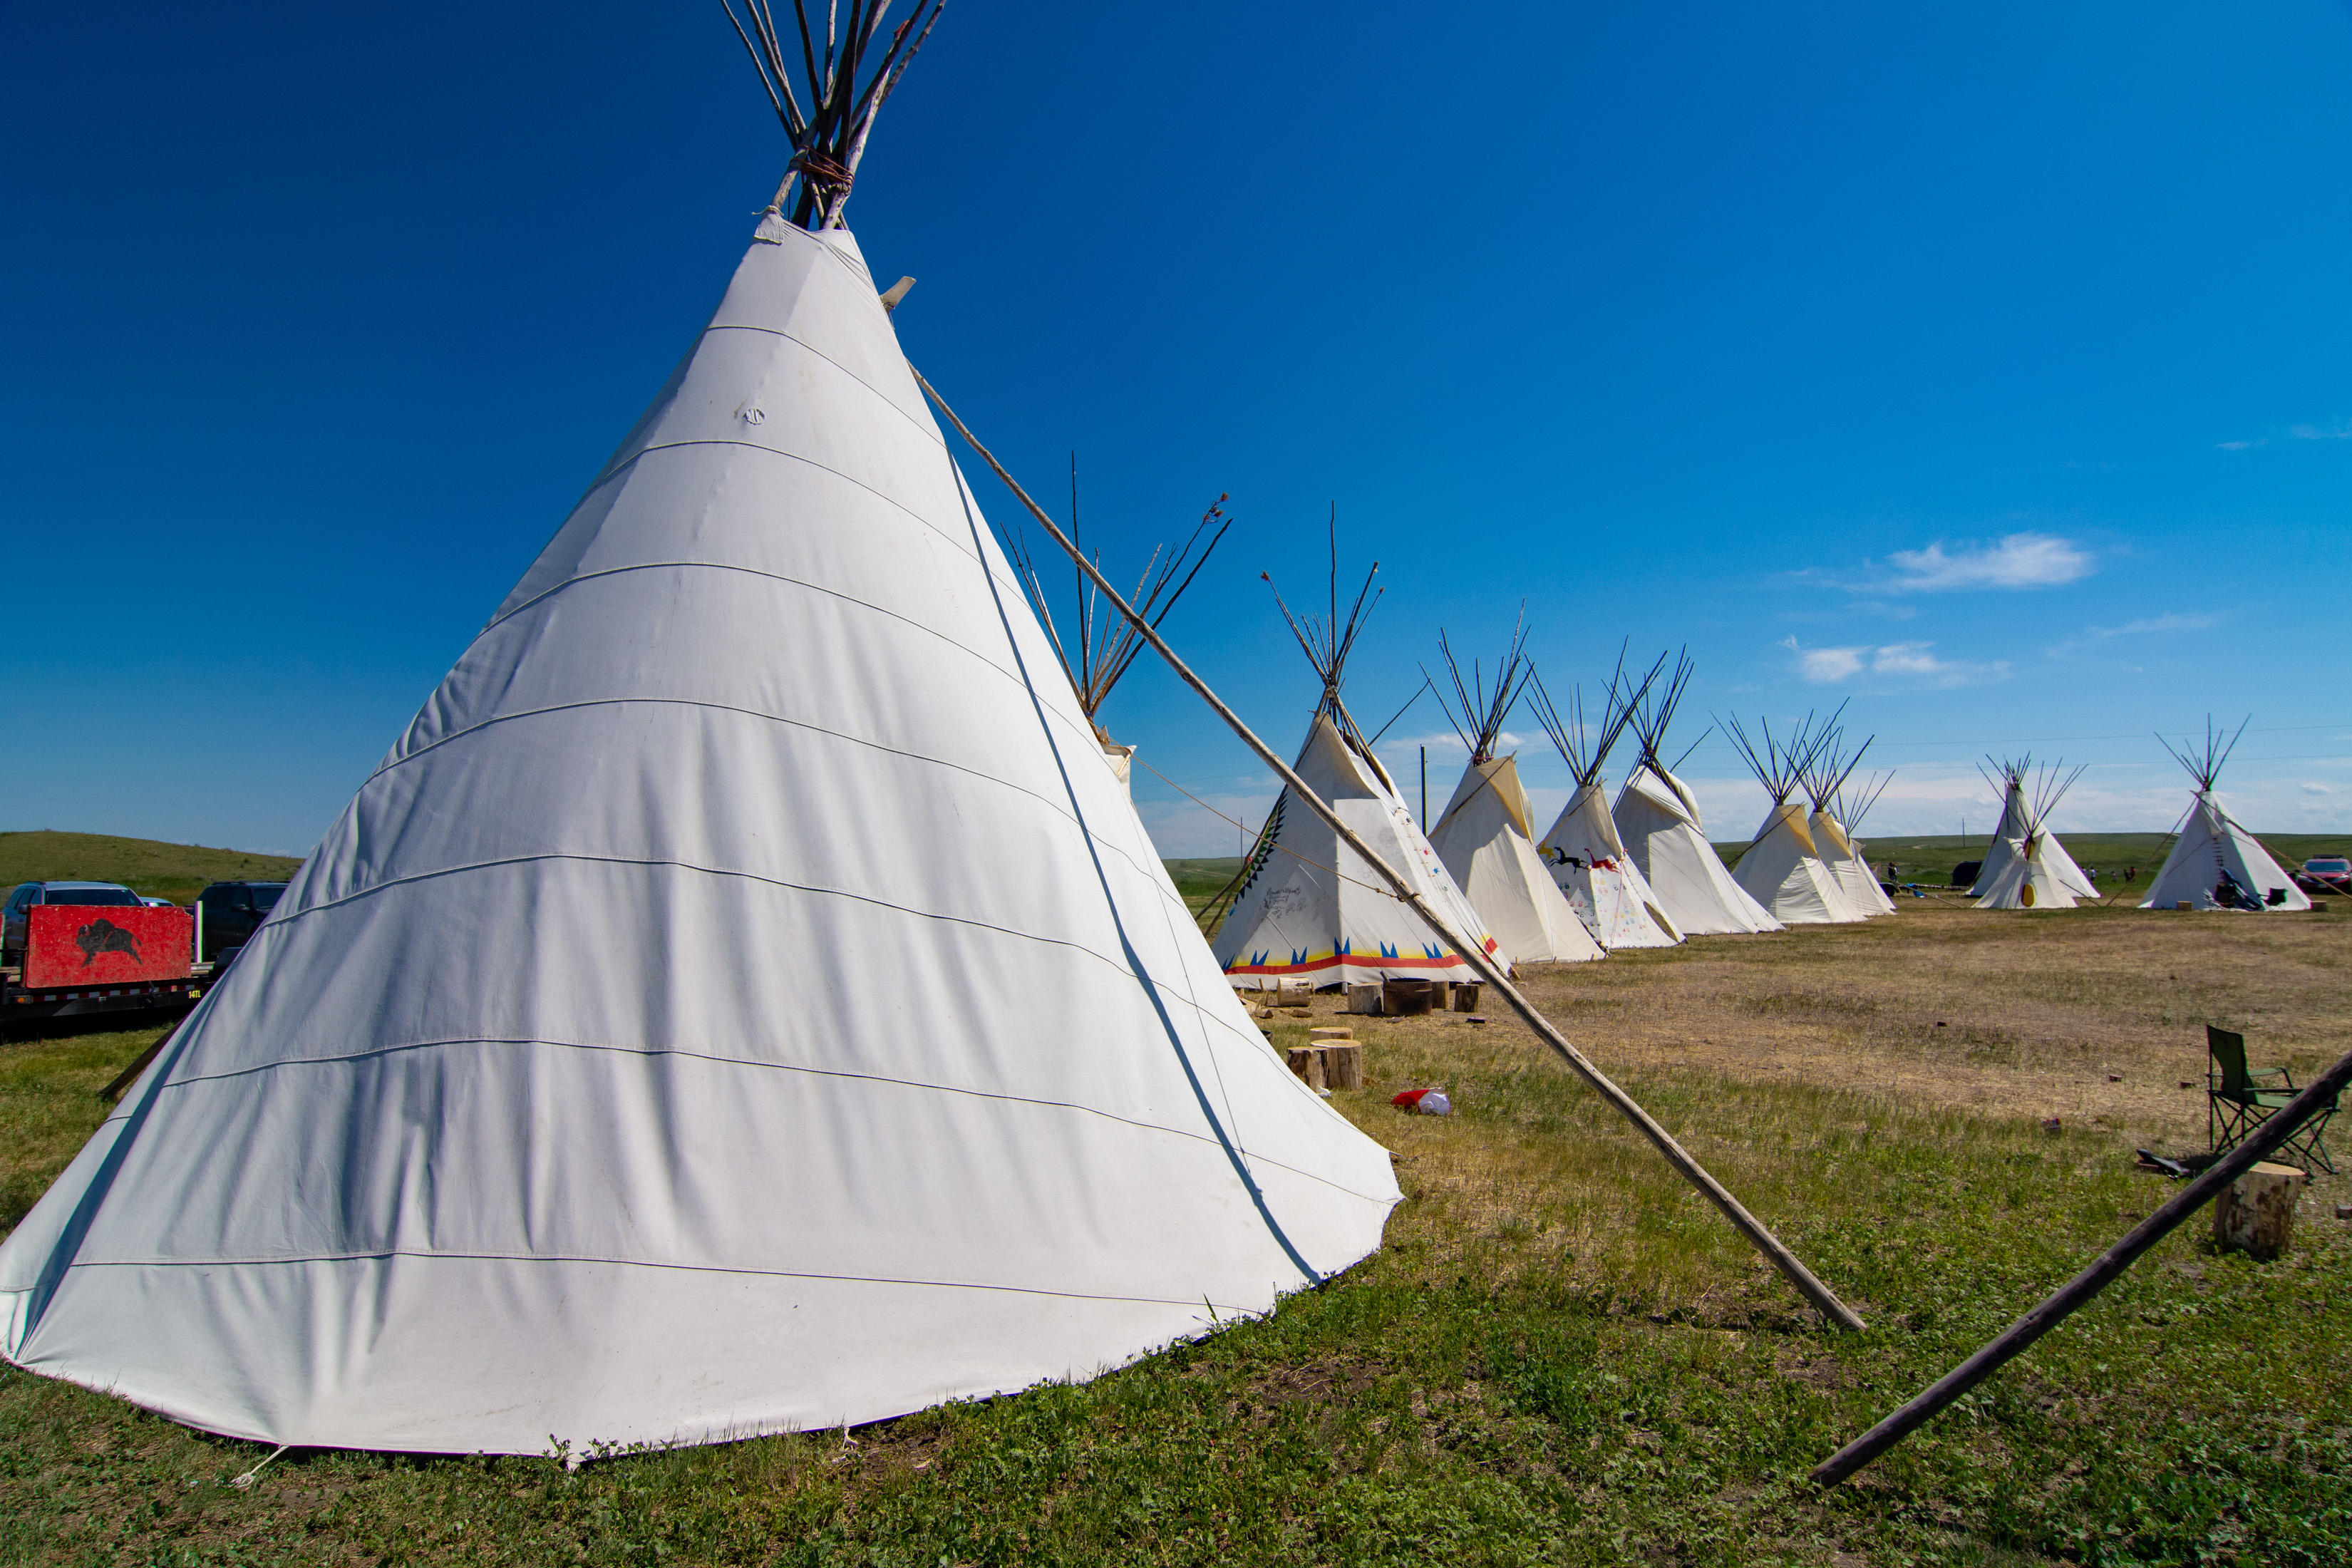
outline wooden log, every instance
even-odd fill
[[[1327,1088],[1334,1089],[1351,1089],[1363,1088],[1362,1045],[1351,1041],[1336,1041],[1326,1044],[1321,1049]]]
[[[1432,1010],[1433,984],[1431,981],[1417,979],[1391,979],[1382,982],[1382,1014],[1391,1016],[1408,1016],[1426,1015]]]
[[[1350,1015],[1380,1016],[1382,988],[1379,983],[1349,984],[1346,988],[1346,1011]]]
[[[2288,1140],[2321,1110],[2334,1108],[2337,1098],[2352,1082],[2352,1054],[2347,1055],[2250,1132],[2245,1140],[2070,1280],[1933,1385],[1810,1471],[1810,1479],[1820,1486],[1836,1486],[1984,1380],[2096,1295],[2146,1251]]]
[[[1452,988],[1453,1011],[1463,1014],[1469,1014],[1477,1012],[1481,987],[1478,983],[1455,983]]]
[[[1320,1089],[1327,1088],[1325,1052],[1321,1047],[1291,1047],[1287,1053],[1287,1064],[1291,1071],[1312,1089]]]
[[[1308,1033],[1310,1042],[1320,1043],[1338,1041],[1348,1041],[1353,1038],[1351,1026],[1311,1026]]]
[[[2262,1262],[2274,1259],[2285,1251],[2291,1240],[2294,1208],[2305,1174],[2294,1166],[2259,1162],[2222,1191],[2215,1202],[2213,1220],[2215,1243],[2226,1250],[2243,1251]]]

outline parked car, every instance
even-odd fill
[[[29,921],[28,910],[41,904],[109,907],[140,907],[141,897],[126,887],[111,883],[60,880],[21,883],[12,890],[5,906],[0,906],[0,964],[12,965],[22,963]]]
[[[2309,858],[2294,875],[2294,879],[2300,889],[2307,894],[2345,896],[2352,895],[2352,859],[2341,855],[2331,855]]]
[[[241,948],[287,889],[286,882],[214,882],[202,891],[197,901],[201,913],[199,962],[215,963],[226,950]]]

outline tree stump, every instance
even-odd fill
[[[1293,1073],[1313,1089],[1321,1089],[1327,1088],[1324,1051],[1318,1047],[1291,1047],[1287,1053],[1287,1065]]]
[[[2224,1249],[2242,1251],[2259,1260],[2273,1260],[2287,1249],[2291,1237],[2294,1207],[2305,1175],[2294,1167],[2267,1163],[2256,1163],[2221,1193],[2214,1205],[2214,1233],[2216,1243]]]
[[[1456,983],[1452,986],[1453,1010],[1458,1013],[1468,1014],[1477,1012],[1481,987],[1480,983]]]
[[[1381,1009],[1382,987],[1379,982],[1349,984],[1346,988],[1346,1011],[1352,1015],[1380,1016]]]
[[[1362,1046],[1351,1040],[1328,1042],[1321,1049],[1327,1087],[1335,1089],[1363,1088]]]
[[[1432,1010],[1434,987],[1432,982],[1420,979],[1391,979],[1382,983],[1382,1014],[1391,1016],[1424,1016]]]
[[[1336,1041],[1352,1041],[1352,1027],[1349,1026],[1311,1026],[1308,1032],[1310,1043],[1319,1044]]]

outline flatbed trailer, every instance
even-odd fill
[[[191,965],[191,974],[182,978],[110,984],[95,984],[31,988],[23,985],[20,967],[0,968],[0,1026],[65,1016],[164,1009],[186,1010],[199,999],[209,982],[213,965]]]
[[[176,908],[58,905],[44,904],[28,910],[26,942],[19,963],[0,968],[0,1029],[54,1019],[161,1011],[184,1012],[198,1001],[220,966],[194,963],[194,917]]]

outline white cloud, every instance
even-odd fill
[[[2023,531],[2007,535],[1990,546],[1947,552],[1941,541],[1922,550],[1895,552],[1888,557],[1896,575],[1874,585],[1885,593],[1933,592],[1984,588],[2020,589],[2063,584],[2087,575],[2095,569],[2093,556],[2069,540],[2045,533]]]
[[[2111,627],[2092,626],[2085,628],[2085,636],[2092,638],[2104,639],[2118,637],[2204,629],[2219,625],[2223,617],[2216,613],[2173,613],[2132,621],[2120,626]]]
[[[2267,446],[2269,440],[2265,439],[2249,441],[2244,439],[2227,441],[2216,444],[2219,450],[2240,451],[2254,447]]]
[[[2087,647],[2119,637],[2184,633],[2211,628],[2221,624],[2227,616],[2220,613],[2200,612],[2197,613],[2172,613],[2135,620],[2117,626],[2085,626],[2082,634],[2048,649],[2051,658],[2061,658],[2083,652]]]
[[[1780,643],[1796,654],[1801,678],[1815,684],[1834,684],[1864,674],[1901,678],[1925,678],[1934,686],[1953,687],[2004,679],[2010,668],[2005,661],[1980,663],[1943,659],[1933,654],[1931,642],[1913,641],[1874,647],[1864,646],[1805,648],[1791,636]]]
[[[2306,782],[2300,786],[2302,793],[2310,795],[2329,795],[2336,792],[2323,783]]]
[[[1794,650],[1798,657],[1801,672],[1805,679],[1817,683],[1832,683],[1858,674],[1864,668],[1868,648],[1856,647],[1815,648],[1802,648],[1792,635],[1781,644]]]
[[[2299,440],[2338,440],[2352,439],[2352,420],[2347,420],[2336,428],[2327,428],[2300,424],[2290,428],[2289,434],[2292,438]]]
[[[1885,646],[1878,649],[1873,664],[1874,672],[1898,674],[1944,674],[1958,667],[1937,658],[1928,652],[1932,645],[1923,641]]]

